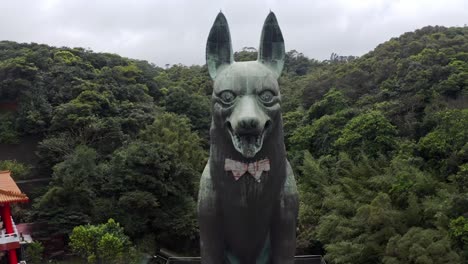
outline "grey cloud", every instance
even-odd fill
[[[428,25],[462,26],[467,23],[468,11],[468,3],[464,0],[418,0],[406,1],[384,0],[371,0],[349,1],[345,0],[295,1],[276,1],[272,0],[256,1],[241,0],[237,1],[211,1],[207,0],[193,1],[186,0],[144,1],[117,1],[105,0],[97,1],[71,0],[67,1],[51,0],[38,1],[32,0],[26,1],[9,1],[0,5],[0,39],[22,42],[36,42],[57,46],[80,47],[89,48],[98,52],[113,52],[127,57],[147,60],[159,65],[182,63],[187,65],[204,63],[205,41],[212,23],[220,8],[226,15],[230,25],[234,49],[239,50],[245,46],[258,47],[261,26],[270,9],[276,13],[284,35],[287,49],[296,49],[311,58],[326,59],[333,52],[343,55],[361,55],[373,49],[376,45],[401,34]]]

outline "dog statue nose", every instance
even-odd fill
[[[259,124],[259,120],[256,118],[245,118],[241,120],[240,120],[239,124],[239,128],[240,128],[243,130],[254,130],[258,128]]]

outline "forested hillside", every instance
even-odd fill
[[[301,196],[300,247],[310,249],[323,246],[328,260],[332,263],[464,263],[468,261],[468,95],[468,28],[427,27],[412,33],[407,33],[380,45],[373,51],[356,60],[346,63],[332,63],[310,70],[308,74],[292,81],[299,107],[286,113],[285,120],[288,137],[288,149],[299,175]]]
[[[298,239],[298,253],[324,254],[329,263],[397,264],[468,263],[468,28],[426,27],[385,42],[361,58],[332,55],[328,61],[315,61],[294,50],[287,53],[285,69],[280,80],[286,147],[298,181],[301,199]],[[106,223],[110,217],[119,222],[140,251],[152,254],[161,246],[183,254],[198,254],[198,234],[195,207],[198,181],[208,154],[211,82],[205,66],[174,65],[165,69],[140,61],[78,48],[57,48],[36,44],[20,44],[3,40],[0,44],[0,144],[17,144],[30,135],[41,138],[37,148],[38,163],[33,167],[14,161],[0,161],[0,169],[11,168],[16,178],[53,177],[50,186],[34,195],[33,208],[22,214],[23,220],[47,223],[46,235],[69,234],[76,225]],[[256,49],[245,48],[234,55],[237,61],[256,59]]]

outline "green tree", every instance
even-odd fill
[[[5,112],[7,113],[1,113],[0,111],[0,143],[18,143],[19,141],[19,135],[15,128],[14,124],[15,118],[14,120],[14,115],[11,113]]]
[[[72,251],[87,260],[88,263],[113,263],[117,264],[122,263],[138,263],[139,259],[132,251],[134,250],[131,242],[128,237],[124,234],[124,229],[116,222],[112,219],[109,219],[106,224],[92,225],[82,225],[74,228],[70,236],[70,244]]]
[[[455,172],[462,163],[468,161],[468,143],[468,109],[454,109],[452,110],[438,112],[433,118],[436,125],[435,129],[430,132],[420,139],[418,143],[418,147],[421,156],[428,160],[429,164],[440,170],[443,177]]]
[[[47,90],[42,83],[36,83],[32,88],[28,90],[23,92],[21,97],[17,114],[16,123],[17,130],[24,134],[35,134],[42,133],[48,130],[52,116],[53,108],[48,100],[47,95]]]
[[[386,118],[380,111],[369,111],[355,117],[348,122],[344,128],[342,134],[335,143],[338,148],[348,152],[348,153],[356,155],[359,151],[363,151],[374,157],[380,154],[385,154],[395,148],[397,130]]]
[[[149,142],[160,142],[176,153],[181,160],[186,164],[190,164],[193,170],[202,170],[206,164],[207,156],[206,150],[201,148],[201,139],[196,133],[192,132],[190,122],[187,118],[171,113],[163,113],[157,117],[155,121],[140,133],[139,138],[144,141]]]
[[[15,160],[0,160],[0,170],[7,170],[11,171],[12,177],[17,180],[27,178],[29,175],[32,167],[27,164],[22,163]]]
[[[256,48],[250,47],[243,47],[241,51],[238,51],[234,52],[234,60],[237,61],[253,61],[257,60],[258,54]]]
[[[317,119],[325,115],[331,115],[348,108],[349,106],[348,100],[342,92],[334,88],[333,88],[324,95],[323,99],[318,102],[314,103],[309,109],[307,113],[309,120]]]
[[[451,236],[456,242],[459,246],[459,247],[463,249],[463,256],[466,260],[468,257],[468,218],[464,217],[465,216],[461,216],[459,217],[450,221],[449,230]]]
[[[311,69],[309,68],[320,65],[318,61],[312,59],[312,60],[308,58],[301,53],[295,50],[291,50],[286,53],[285,60],[285,72],[291,74],[301,76],[307,74],[307,72]]]
[[[335,146],[336,142],[342,135],[343,129],[353,114],[351,111],[343,111],[330,115],[325,115],[307,125],[299,127],[293,132],[288,141],[290,144],[293,150],[303,149],[305,148],[311,152],[316,157],[329,154],[336,153],[337,148]]]
[[[15,57],[3,60],[0,61],[0,98],[3,100],[10,100],[15,101],[22,92],[29,89],[36,76],[38,68],[33,64],[28,62],[24,56]]]
[[[116,197],[107,201],[99,211],[103,214],[118,219],[132,237],[141,237],[145,234],[156,233],[158,243],[171,247],[181,247],[194,238],[197,231],[195,205],[196,186],[207,156],[205,151],[200,147],[200,140],[196,134],[190,131],[190,126],[187,118],[178,116],[172,113],[164,113],[157,117],[154,123],[141,132],[137,139],[131,141],[113,153],[101,190],[104,197]]]
[[[68,234],[74,226],[89,222],[93,209],[93,198],[96,197],[96,189],[100,182],[102,169],[97,163],[97,154],[95,150],[86,146],[78,146],[71,155],[67,157],[64,161],[54,166],[53,171],[53,179],[50,187],[45,194],[35,201],[32,216],[40,222],[47,222],[48,232],[53,233]]]
[[[42,261],[43,257],[44,247],[40,242],[31,242],[33,243],[28,243],[26,249],[25,253],[26,255],[26,260],[29,262],[27,263],[38,264],[43,263]]]
[[[211,123],[210,110],[210,101],[207,96],[187,93],[184,89],[178,87],[170,89],[166,97],[164,103],[165,107],[168,112],[172,112],[180,115],[184,115],[188,117],[193,128],[193,129],[197,131],[206,139],[208,138],[209,128]]]
[[[386,251],[386,255],[383,259],[383,263],[388,264],[409,264],[452,263],[460,263],[460,259],[458,254],[452,250],[450,243],[445,234],[439,230],[431,229],[425,229],[417,227],[411,229],[402,236],[400,235],[396,235],[389,240]]]

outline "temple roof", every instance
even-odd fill
[[[21,202],[25,202],[29,201],[29,198],[23,193],[21,191],[18,187],[13,179],[12,179],[10,171],[0,171],[0,204],[2,203]]]

